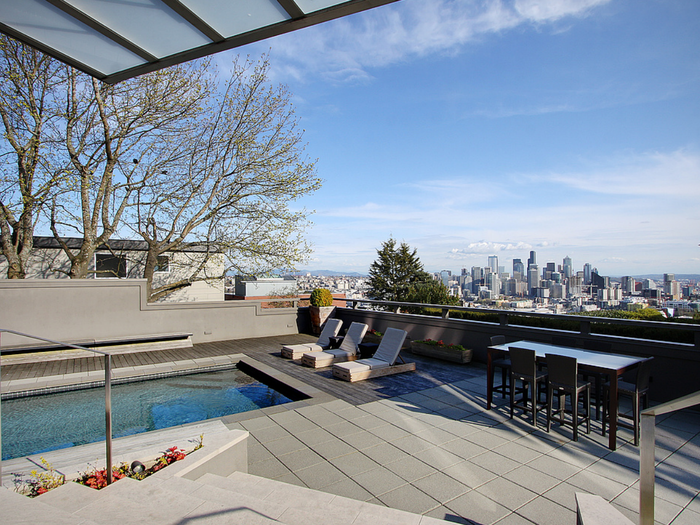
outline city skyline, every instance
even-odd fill
[[[289,84],[311,158],[318,158],[318,173],[324,180],[323,189],[294,205],[316,211],[307,237],[315,245],[310,261],[298,267],[365,273],[382,242],[392,236],[416,249],[427,270],[483,266],[488,255],[498,255],[503,266],[535,249],[541,261],[558,261],[568,254],[578,269],[587,261],[608,276],[700,272],[700,218],[696,204],[700,195],[700,74],[699,3],[686,0],[638,3],[631,0],[495,1],[404,0],[390,5],[241,48],[240,54],[269,52],[273,81]],[[214,57],[222,68],[230,59],[226,53]]]

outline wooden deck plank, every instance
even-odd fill
[[[305,334],[289,335],[195,344],[192,348],[182,348],[119,354],[114,354],[112,362],[113,368],[118,368],[163,363],[215,356],[243,353],[292,377],[336,397],[353,404],[365,403],[434,386],[442,382],[454,381],[480,374],[469,365],[455,365],[405,353],[405,360],[417,363],[416,371],[352,383],[333,378],[331,367],[315,369],[303,366],[300,362],[281,358],[280,353],[282,344],[294,344],[316,341],[316,337]],[[2,381],[13,379],[19,376],[32,377],[70,373],[84,367],[89,367],[94,370],[103,370],[103,358],[69,358],[60,361],[25,364],[2,364]]]

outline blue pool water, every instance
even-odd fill
[[[112,385],[112,412],[113,438],[180,425],[290,402],[285,396],[237,369],[202,373],[116,385]],[[105,440],[105,406],[104,387],[19,398],[2,401],[2,460]]]

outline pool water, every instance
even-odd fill
[[[112,385],[112,416],[113,438],[180,425],[290,402],[285,396],[237,369],[229,369],[222,371],[201,373],[116,385]],[[105,398],[103,387],[6,400],[2,402],[2,459],[5,460],[98,441],[105,440]]]

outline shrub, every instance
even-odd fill
[[[419,343],[434,346],[448,350],[457,351],[463,351],[468,350],[460,344],[455,344],[445,343],[441,340],[436,341],[431,339],[427,339],[425,340],[417,340],[412,342]]]
[[[329,289],[323,288],[317,288],[312,291],[310,298],[310,305],[320,307],[332,306],[333,300],[332,294]]]

